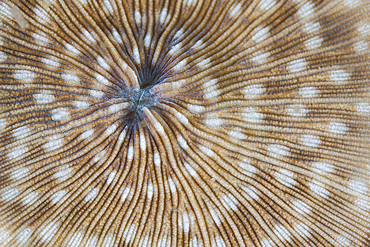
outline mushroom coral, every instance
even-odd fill
[[[103,246],[233,246],[264,247],[334,246],[369,247],[370,240],[370,2],[366,0],[198,0],[0,0],[0,246]]]

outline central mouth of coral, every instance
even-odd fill
[[[156,85],[160,82],[159,77],[159,73],[155,73],[155,69],[146,68],[140,70],[137,75],[140,88],[138,89],[134,89],[124,92],[124,97],[132,104],[131,109],[129,115],[129,119],[133,122],[139,122],[142,120],[143,110],[144,107],[150,108],[151,106],[155,105],[156,101],[156,96],[152,94],[150,90]]]

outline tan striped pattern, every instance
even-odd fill
[[[370,3],[366,0],[234,0],[229,1],[219,0],[0,0],[0,247],[63,246],[116,247],[127,246],[192,246],[305,247],[309,246],[354,247],[370,247]]]

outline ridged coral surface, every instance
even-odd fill
[[[370,247],[370,2],[366,0],[230,0],[0,0],[0,247],[66,246],[70,247],[179,246],[317,247]]]

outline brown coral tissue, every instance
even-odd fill
[[[370,247],[370,0],[0,0],[0,247],[7,247],[249,247]]]

